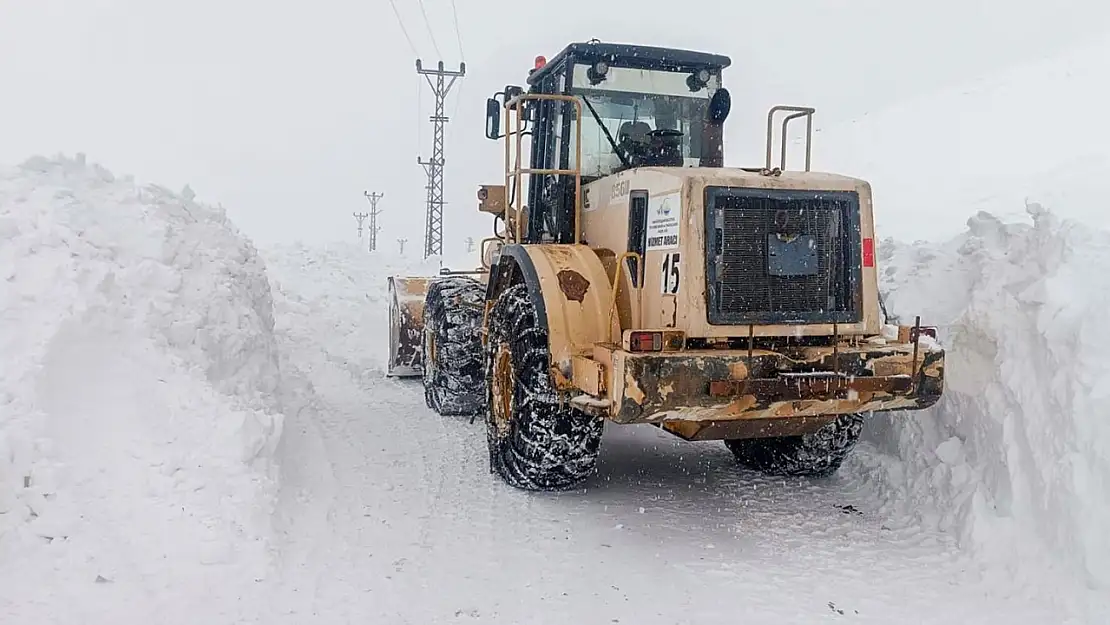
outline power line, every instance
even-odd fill
[[[454,27],[461,61],[465,62],[465,55],[463,48],[461,37],[461,32],[459,27],[458,14],[456,0],[451,0],[451,5]],[[464,84],[460,84],[458,92],[456,95],[456,102],[453,111],[452,116],[457,117],[460,104],[462,100],[461,96]]]
[[[465,83],[459,83],[459,87],[455,97],[455,105],[452,113],[452,117],[457,117],[460,104],[462,100],[461,96],[465,85]]]
[[[423,0],[418,0],[419,5],[430,37],[432,42],[433,47],[440,58],[443,56],[440,51],[436,42],[424,4]]]
[[[420,56],[413,42],[404,25],[400,14],[397,8],[394,0],[388,0],[391,6],[402,32],[415,56]]]
[[[465,56],[463,49],[461,38],[461,33],[459,28],[458,15],[455,0],[451,0],[451,5],[453,16],[454,25],[460,56],[460,60],[465,61]]]

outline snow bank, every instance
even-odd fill
[[[881,284],[890,313],[905,322],[920,313],[923,323],[940,325],[940,337],[948,349],[946,395],[935,409],[878,419],[866,437],[886,454],[857,456],[887,495],[888,507],[912,520],[955,533],[964,545],[1020,576],[1043,584],[1048,570],[1057,573],[1065,586],[1110,590],[1110,479],[1110,328],[1105,319],[1110,302],[1110,233],[1058,218],[1036,205],[1028,206],[1033,223],[1005,222],[984,212],[968,220],[968,232],[946,243],[903,245],[886,239],[880,247]]]
[[[274,344],[270,290],[261,260],[220,211],[194,202],[188,188],[180,196],[158,187],[139,187],[79,158],[35,158],[14,169],[0,169],[0,442],[0,600],[9,622],[106,622],[230,622],[268,567],[267,540],[275,483],[272,456],[280,434],[279,371]]]
[[[1099,121],[1099,108],[1110,94],[1106,77],[1110,72],[1110,33],[1060,54],[915,99],[846,123],[831,124],[814,135],[814,167],[863,177],[873,182],[878,224],[884,235],[904,240],[944,238],[960,234],[966,217],[982,209],[1005,218],[1022,219],[1019,208],[1027,197],[1035,199],[1067,218],[1076,218],[1098,226],[1110,227],[1102,201],[1110,192],[1110,126]]]

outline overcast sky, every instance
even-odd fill
[[[1102,0],[936,0],[919,4],[884,0],[770,2],[683,0],[516,2],[457,0],[458,33],[450,0],[421,0],[429,19],[425,24],[420,0],[396,0],[400,24],[387,0],[189,0],[0,0],[0,162],[16,163],[34,154],[81,153],[115,171],[177,189],[188,182],[203,201],[223,204],[244,231],[259,242],[349,240],[355,236],[354,212],[368,209],[363,190],[383,191],[383,244],[407,237],[406,251],[417,254],[422,246],[425,173],[416,160],[431,153],[431,91],[414,70],[416,53],[428,64],[467,62],[467,76],[457,84],[447,103],[445,244],[458,250],[467,236],[488,236],[491,221],[474,210],[476,185],[501,181],[501,151],[483,137],[484,98],[507,84],[522,84],[535,55],[554,56],[566,43],[591,39],[690,48],[726,54],[734,60],[724,77],[733,94],[733,112],[729,120],[727,158],[734,165],[760,162],[764,110],[777,102],[817,106],[819,126],[878,110],[903,99],[1014,64],[1035,60],[1110,28]]]

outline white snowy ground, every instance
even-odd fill
[[[982,217],[964,241],[943,248],[884,246],[893,311],[917,311],[944,326],[952,355],[953,382],[943,407],[878,430],[836,479],[817,481],[768,479],[737,469],[720,444],[687,444],[647,428],[617,428],[607,434],[599,475],[581,492],[544,496],[513,491],[488,474],[481,424],[429,413],[417,383],[382,378],[385,277],[394,272],[434,272],[342,245],[322,250],[287,247],[264,252],[265,265],[219,212],[158,188],[141,188],[79,161],[38,159],[0,173],[0,237],[3,368],[0,411],[0,611],[4,623],[380,622],[651,623],[762,622],[1087,623],[1106,613],[1106,430],[1095,402],[1109,360],[1098,351],[1100,305],[1110,285],[1085,277],[1091,297],[1080,301],[1068,282],[1110,250],[1110,238],[1044,222],[1034,228],[1002,227]]]
[[[488,472],[481,424],[429,413],[417,383],[384,379],[385,278],[392,273],[431,273],[436,268],[366,253],[351,244],[315,250],[292,246],[256,252],[219,211],[157,187],[138,187],[80,159],[38,159],[0,171],[0,621],[7,623],[665,623],[1101,623],[1110,615],[1110,435],[1108,332],[1103,324],[1110,291],[1110,233],[1008,202],[995,212],[1020,215],[1003,222],[981,213],[953,240],[907,245],[885,240],[879,249],[890,312],[938,324],[949,353],[947,395],[935,410],[875,419],[863,443],[837,477],[826,480],[772,480],[738,469],[720,444],[690,444],[644,428],[614,428],[606,434],[599,475],[582,491],[555,495],[524,494],[504,486]],[[1063,214],[1101,211],[1100,197],[1078,184],[1074,196],[1051,175],[1025,184]],[[875,162],[878,178],[895,174],[899,163]],[[899,217],[880,209],[880,229]]]
[[[504,486],[488,473],[481,422],[439,417],[425,410],[419,384],[381,379],[379,345],[385,330],[384,310],[360,305],[380,299],[387,271],[403,269],[349,245],[320,252],[285,247],[263,253],[277,282],[277,332],[318,394],[315,406],[287,422],[283,451],[296,455],[295,473],[284,473],[280,531],[286,555],[276,611],[298,621],[588,623],[858,622],[863,623],[1095,623],[1107,609],[1107,580],[1083,573],[1083,554],[1094,567],[1106,553],[1097,526],[1110,517],[1105,490],[1064,480],[1030,494],[1006,498],[1041,484],[1021,467],[1007,473],[1008,453],[1021,465],[1039,460],[1051,471],[1051,455],[1079,440],[1044,432],[1057,419],[1090,432],[1074,459],[1085,464],[1089,480],[1107,480],[1096,414],[1048,412],[1049,386],[992,372],[1044,357],[1026,335],[1014,360],[991,361],[954,359],[956,386],[942,410],[900,417],[905,427],[868,432],[871,439],[835,479],[821,481],[768,479],[737,469],[722,445],[684,443],[649,428],[612,428],[606,436],[599,475],[580,493],[529,496]],[[989,269],[1000,286],[1027,263],[1058,263],[1053,244],[1031,249],[1029,240],[1061,243],[1066,234],[1043,224],[1038,230],[1015,235],[1008,245],[1027,253],[1014,261],[988,225],[964,247],[990,252],[929,255],[916,249],[887,246],[892,309],[916,309],[950,329],[958,323],[993,336],[1006,336],[1007,324],[973,314],[1003,301],[996,291],[970,302],[965,276]],[[974,402],[982,389],[966,386],[974,374],[983,379],[989,397],[1017,385],[1028,393],[1023,412],[1002,400]],[[928,274],[931,303],[902,295],[914,272]],[[1036,528],[1055,519],[1076,540],[1055,544]],[[1030,431],[1019,445],[994,428],[1015,423]],[[1068,242],[1086,253],[1110,250],[1110,242]],[[1061,509],[1034,501],[1052,489]],[[1010,309],[1008,319],[1018,327],[1035,322]],[[1048,549],[1068,549],[1061,558],[1046,555]],[[320,345],[311,338],[336,333]]]

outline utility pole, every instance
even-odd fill
[[[369,230],[370,234],[369,251],[376,251],[376,243],[377,233],[380,229],[377,223],[377,217],[380,212],[377,207],[378,201],[385,195],[375,192],[372,193],[364,191],[364,194],[371,204],[370,221]]]
[[[403,256],[404,252],[404,245],[407,241],[407,239],[401,238],[397,239],[400,247],[400,255]]]
[[[474,241],[473,237],[467,237],[466,242],[467,253],[473,252],[474,248]]]
[[[421,60],[416,59],[417,74],[424,75],[435,96],[435,113],[430,119],[433,123],[433,151],[431,159],[425,160],[418,156],[418,163],[424,166],[429,179],[427,198],[424,258],[442,253],[443,168],[445,162],[444,155],[444,124],[449,120],[444,114],[444,100],[457,79],[465,75],[465,63],[460,62],[459,71],[445,70],[443,61],[438,61],[438,68],[434,70],[424,69]]]
[[[353,215],[356,219],[358,223],[358,237],[361,242],[363,231],[363,225],[365,218],[369,215],[366,213],[353,213]]]

